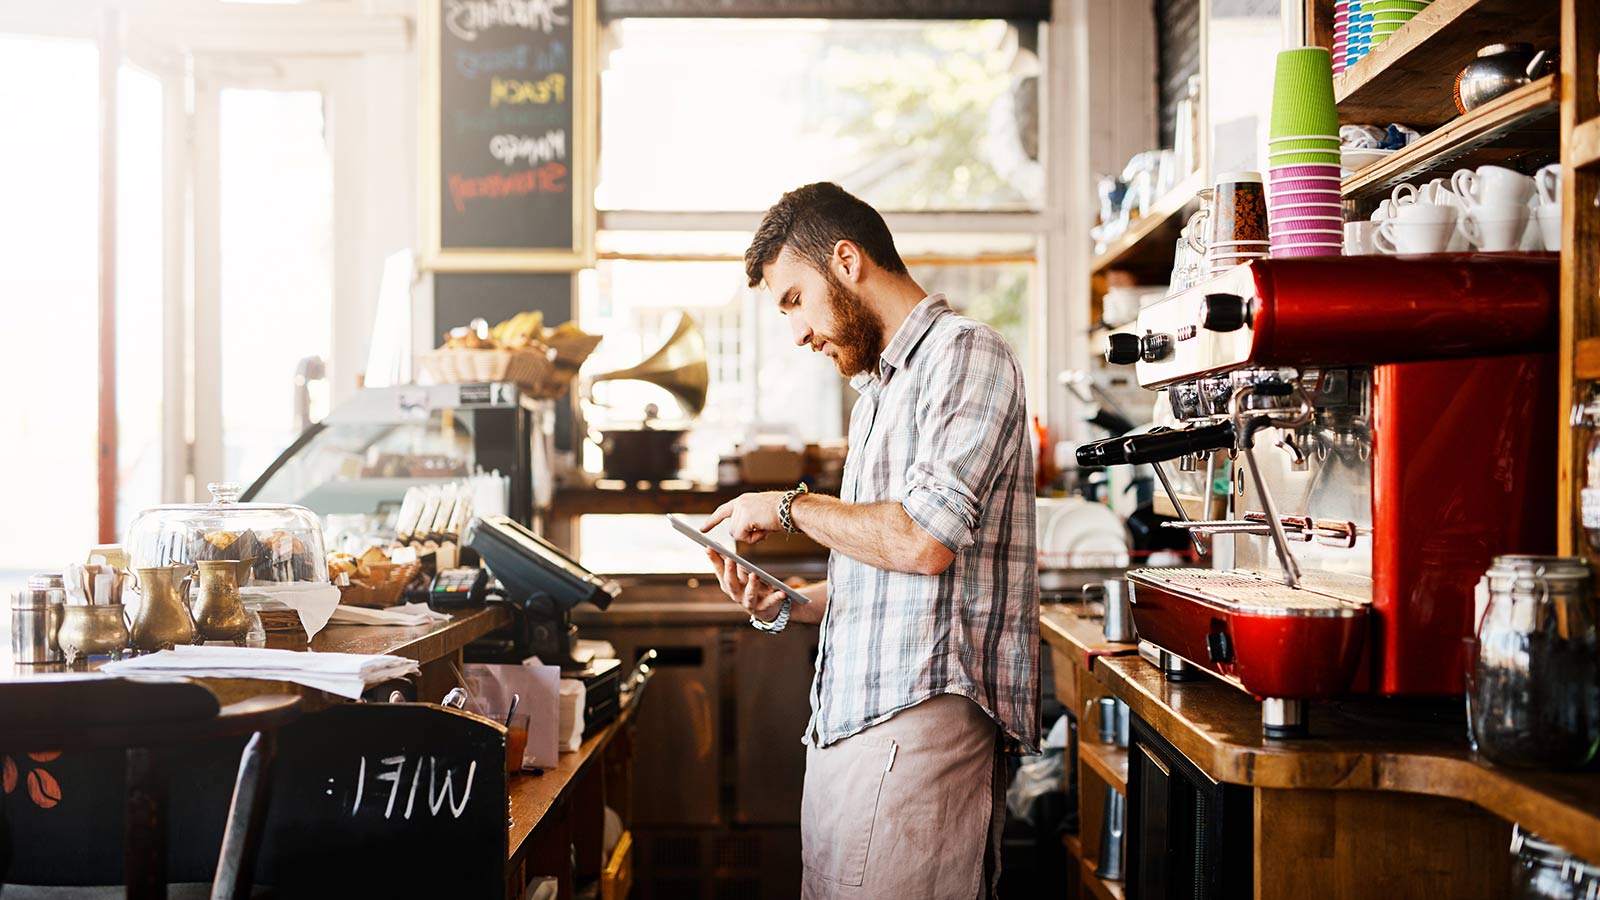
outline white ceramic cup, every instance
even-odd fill
[[[1344,224],[1344,240],[1343,253],[1348,256],[1373,255],[1379,253],[1373,241],[1380,223],[1369,221],[1353,221]]]
[[[1479,207],[1501,207],[1525,204],[1535,192],[1535,183],[1533,178],[1503,167],[1493,166],[1483,166],[1475,170],[1466,169],[1458,170],[1451,177],[1451,188],[1468,209]]]
[[[1469,209],[1459,220],[1457,226],[1460,231],[1475,248],[1483,252],[1507,252],[1519,249],[1530,215],[1525,203],[1508,206],[1481,206]]]
[[[1374,236],[1374,245],[1381,253],[1396,254],[1438,253],[1444,251],[1457,227],[1458,215],[1454,207],[1417,203],[1411,203],[1394,208],[1394,214],[1380,223]]]
[[[1544,204],[1534,213],[1541,238],[1545,251],[1560,252],[1562,245],[1562,205],[1559,201]]]
[[[1563,172],[1560,163],[1552,163],[1538,170],[1534,176],[1537,196],[1541,205],[1546,206],[1553,204],[1559,205],[1561,201],[1562,180]]]

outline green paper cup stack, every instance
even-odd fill
[[[1331,55],[1326,48],[1304,47],[1280,52],[1277,57],[1270,123],[1269,160],[1272,168],[1296,165],[1339,164],[1338,119],[1334,96]]]
[[[1383,43],[1419,12],[1428,6],[1427,0],[1368,0],[1362,8],[1373,15],[1371,41],[1374,46]]]

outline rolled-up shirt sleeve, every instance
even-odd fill
[[[953,553],[970,548],[998,474],[1015,453],[1025,451],[1024,407],[1020,379],[1002,338],[991,329],[964,328],[937,349],[940,364],[931,368],[933,382],[924,385],[917,415],[919,440],[915,458],[907,471],[902,505],[911,519]]]

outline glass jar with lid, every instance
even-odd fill
[[[250,561],[250,583],[328,583],[322,530],[315,514],[304,506],[238,502],[239,486],[232,483],[212,483],[207,486],[214,500],[208,504],[163,505],[144,510],[131,522],[124,546],[134,569],[178,564],[191,565],[208,560]]]
[[[1487,600],[1481,615],[1467,699],[1470,733],[1475,749],[1494,763],[1537,768],[1576,768],[1588,763],[1600,748],[1600,636],[1597,632],[1589,567],[1584,558],[1508,555],[1495,557],[1480,583],[1479,594]]]

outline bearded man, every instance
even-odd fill
[[[851,415],[841,497],[835,498],[804,490],[745,494],[722,506],[706,521],[706,531],[726,520],[735,538],[752,543],[778,531],[804,533],[831,550],[826,581],[801,590],[812,602],[798,606],[714,551],[709,554],[724,592],[750,612],[752,627],[777,634],[791,621],[820,623],[802,810],[803,896],[809,900],[976,900],[994,896],[1005,811],[1006,749],[1037,747],[1039,732],[1039,628],[1033,467],[1021,367],[997,331],[954,312],[942,294],[929,295],[910,275],[880,214],[831,182],[791,190],[767,212],[744,258],[749,284],[764,285],[790,323],[796,345],[829,356],[859,394]]]

